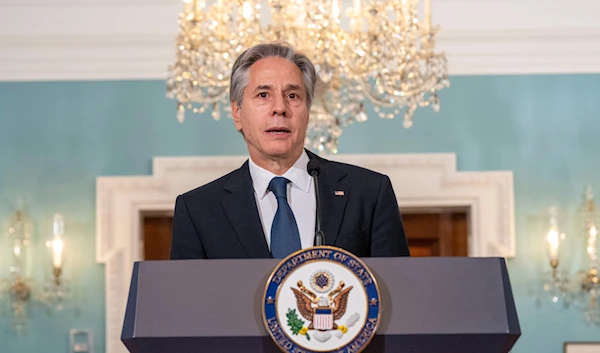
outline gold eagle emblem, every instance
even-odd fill
[[[313,324],[315,313],[318,309],[330,309],[334,321],[342,318],[346,311],[349,293],[354,288],[351,286],[345,289],[342,289],[345,285],[343,281],[339,283],[338,287],[329,293],[327,297],[319,297],[303,285],[302,281],[298,281],[297,285],[299,289],[291,287],[292,290],[296,298],[298,311],[305,319],[311,322],[307,329],[315,329]],[[334,322],[332,329],[336,329],[339,327]]]

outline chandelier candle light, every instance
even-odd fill
[[[436,111],[440,110],[438,92],[449,85],[446,54],[434,52],[437,28],[432,27],[430,0],[424,0],[425,21],[417,19],[419,0],[352,0],[346,10],[342,11],[339,0],[308,1],[304,0],[267,0],[268,11],[262,11],[262,0],[231,1],[215,0],[210,6],[202,0],[184,0],[183,12],[179,17],[179,30],[176,42],[176,61],[168,68],[167,97],[177,100],[177,120],[184,123],[186,111],[201,113],[210,110],[214,119],[219,120],[223,110],[230,115],[229,98],[229,84],[231,68],[241,52],[255,44],[273,41],[285,41],[307,55],[314,62],[317,73],[315,96],[311,109],[311,118],[305,144],[318,151],[336,153],[343,128],[350,124],[367,120],[365,104],[370,101],[379,117],[392,119],[399,115],[403,115],[403,126],[408,129],[413,123],[413,115],[418,107],[430,106]]]

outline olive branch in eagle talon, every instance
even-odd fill
[[[310,341],[310,337],[306,331],[307,331],[307,329],[303,327],[304,323],[298,316],[295,309],[288,309],[288,311],[286,314],[287,319],[287,323],[291,330],[294,335],[302,334],[306,335],[306,339]]]
[[[296,298],[298,310],[302,316],[311,323],[308,327],[309,330],[314,329],[313,324],[313,320],[316,308],[330,308],[332,311],[333,319],[338,320],[342,318],[346,311],[348,300],[348,296],[353,287],[351,286],[345,289],[342,288],[346,285],[341,281],[337,288],[330,293],[327,298],[322,297],[320,298],[303,285],[302,281],[298,281],[297,285],[300,289],[291,288]],[[333,323],[333,328],[334,330],[338,328],[337,324]]]

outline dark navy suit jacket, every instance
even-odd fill
[[[326,160],[308,151],[309,158],[320,160],[320,172],[318,177],[320,192],[322,229],[325,235],[325,244],[345,249],[360,257],[386,257],[409,256],[409,249],[396,197],[389,178],[379,173],[355,166]],[[256,203],[247,160],[240,168],[212,182],[177,197],[173,223],[171,259],[271,258]]]

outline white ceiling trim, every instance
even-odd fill
[[[165,79],[168,65],[174,60],[177,13],[182,9],[182,0],[0,0],[0,81]],[[600,23],[596,17],[600,10],[600,0],[525,0],[433,0],[433,21],[441,27],[437,42],[438,49],[447,53],[450,75],[600,73]]]

